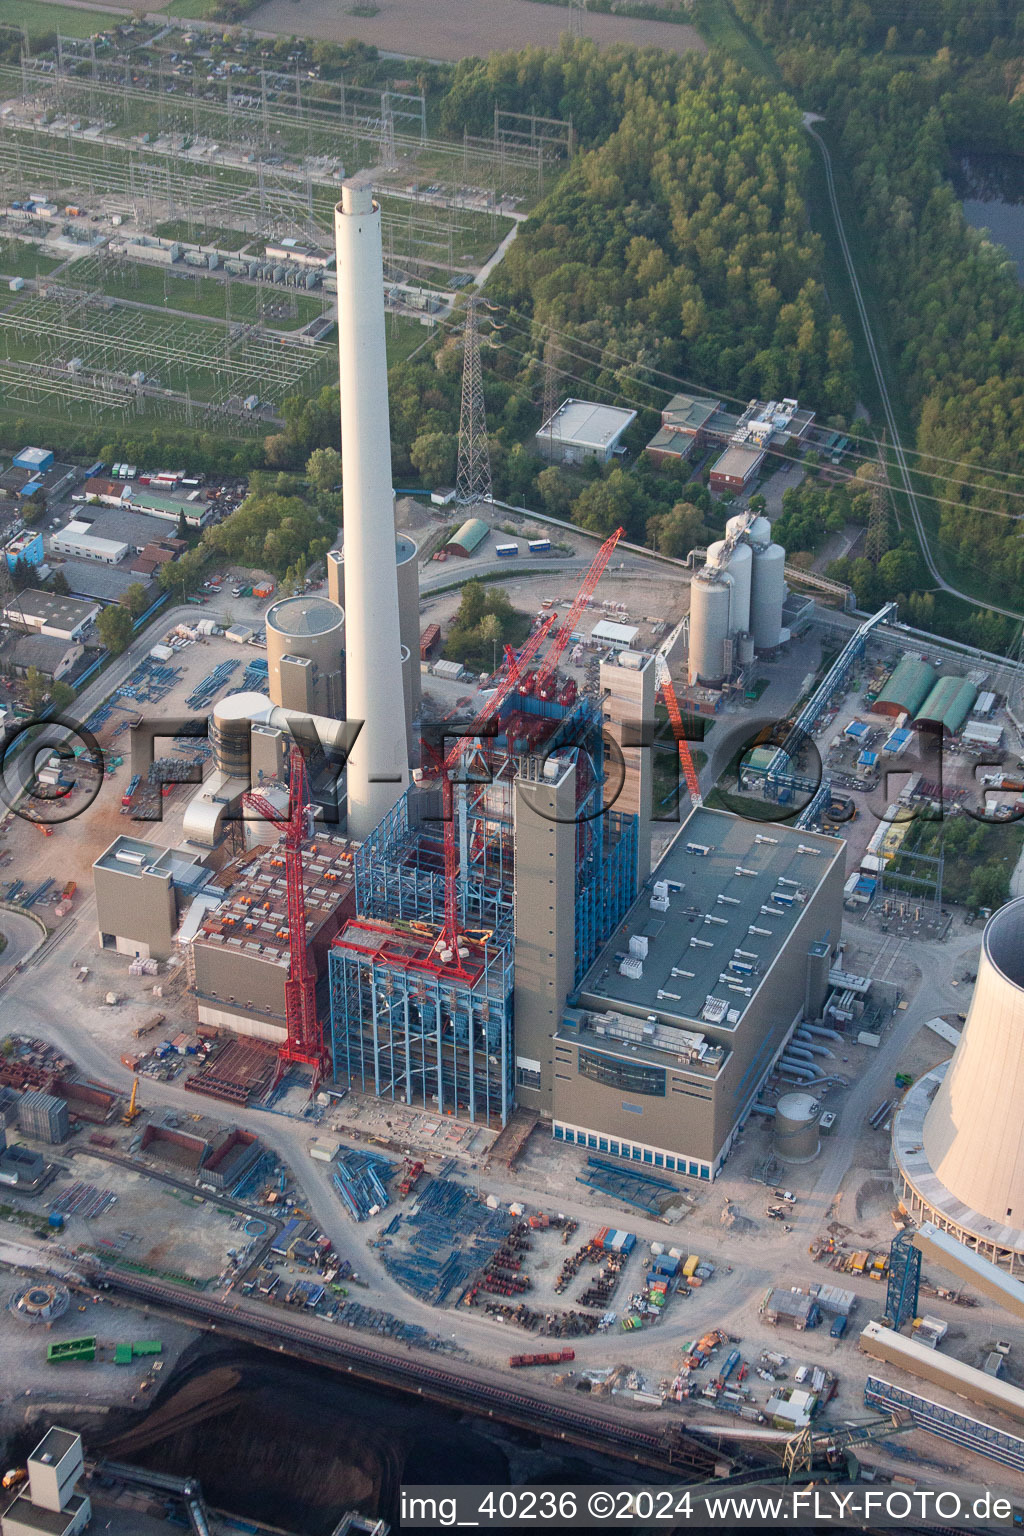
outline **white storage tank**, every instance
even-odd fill
[[[754,649],[753,636],[748,632],[742,632],[736,638],[736,659],[739,666],[744,667],[748,666],[754,661]]]
[[[821,1104],[810,1092],[795,1090],[782,1095],[777,1102],[774,1126],[774,1153],[782,1161],[793,1164],[811,1162],[820,1150],[819,1127]]]
[[[752,556],[750,548],[744,543],[736,543],[730,549],[726,541],[720,540],[708,547],[707,566],[714,566],[728,574],[732,584],[732,600],[729,622],[729,631],[733,636],[750,628],[750,609]]]
[[[729,618],[732,599],[732,584],[730,578],[715,567],[706,567],[695,575],[691,585],[691,602],[689,620],[688,680],[691,684],[702,683],[718,687],[725,679],[725,651],[729,633]]]
[[[756,549],[753,556],[752,579],[749,627],[753,635],[755,650],[760,653],[774,649],[782,642],[782,612],[786,594],[785,573],[785,551],[781,545],[773,542]]]

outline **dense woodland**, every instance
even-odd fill
[[[864,0],[856,6],[796,0],[737,0],[737,9],[773,51],[786,81],[804,105],[825,113],[831,142],[849,169],[852,211],[863,234],[895,369],[931,482],[929,489],[947,504],[933,517],[948,569],[1000,601],[1020,604],[1024,583],[1024,548],[1017,525],[1024,481],[1006,477],[1024,474],[1024,293],[1006,253],[967,225],[947,176],[954,153],[966,148],[1024,153],[1024,10],[1006,0],[986,0],[966,7],[957,0]],[[1013,625],[966,613],[961,604],[944,625],[980,643],[1007,644]]]

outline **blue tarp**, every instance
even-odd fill
[[[872,767],[876,765],[878,761],[878,753],[871,751],[863,751],[858,758],[858,765],[865,767]]]
[[[845,729],[844,734],[855,739],[860,740],[867,736],[869,728],[867,724],[860,721],[855,720],[850,722]]]

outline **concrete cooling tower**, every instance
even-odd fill
[[[995,913],[985,927],[976,985],[965,1026],[951,1060],[936,1067],[909,1090],[893,1124],[893,1152],[898,1189],[909,1209],[923,1220],[929,1220],[989,1258],[1016,1271],[1024,1267],[1024,1015],[1024,898],[1015,899]]]

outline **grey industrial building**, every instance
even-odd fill
[[[76,1492],[76,1486],[85,1471],[81,1437],[77,1433],[53,1426],[29,1456],[27,1462],[28,1482],[0,1504],[0,1532],[5,1536],[76,1536],[88,1526],[92,1512],[89,1496]]]
[[[165,961],[173,952],[174,938],[185,905],[195,899],[212,877],[198,852],[187,849],[163,849],[132,836],[120,836],[95,860],[93,871],[100,945],[128,955]]]
[[[78,640],[99,615],[99,604],[59,595],[38,589],[26,589],[5,600],[2,612],[6,621],[21,629],[67,640]]]
[[[841,932],[844,845],[838,840],[773,824],[767,828],[725,812],[700,807],[690,814],[640,896],[580,983],[549,1037],[529,1034],[530,1014],[521,1015],[517,955],[516,1053],[540,1060],[539,1088],[520,1097],[552,1120],[554,1138],[708,1180],[717,1174],[792,1029],[802,1017],[815,1018],[824,1000],[830,959]]]

